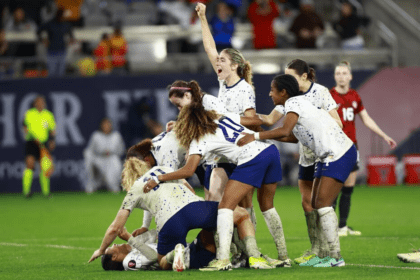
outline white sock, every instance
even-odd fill
[[[225,208],[218,210],[217,223],[217,230],[219,237],[219,248],[218,259],[229,259],[230,247],[233,231],[233,210]]]
[[[278,253],[278,257],[280,260],[284,260],[288,258],[288,256],[285,239],[283,230],[281,220],[275,208],[274,207],[262,213],[264,217],[266,223],[273,238],[277,248]]]
[[[256,232],[257,226],[256,214],[255,213],[253,205],[252,207],[246,208],[245,208],[247,211],[250,217],[252,224],[253,222],[255,232]]]
[[[340,245],[338,233],[338,220],[335,212],[334,211],[333,207],[324,207],[317,210],[319,214],[320,224],[323,233],[324,233],[327,240],[328,241],[329,251],[330,252],[329,257],[339,258],[341,257],[340,252]]]

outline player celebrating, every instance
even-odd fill
[[[312,248],[300,257],[294,260],[298,264],[306,262],[316,256],[324,258],[328,252],[326,250],[326,245],[321,242],[325,239],[321,238],[322,232],[316,231],[320,227],[316,225],[318,219],[318,212],[313,209],[311,203],[311,196],[314,178],[315,160],[315,153],[300,143],[299,144],[299,152],[300,156],[299,163],[299,177],[298,184],[302,199],[302,204],[308,229],[308,233]],[[309,101],[317,108],[321,108],[328,112],[336,121],[341,127],[342,125],[336,109],[336,104],[327,88],[315,82],[316,78],[314,69],[309,67],[305,61],[297,59],[290,62],[285,69],[285,73],[295,77],[299,85],[299,91],[303,93],[303,97]],[[259,115],[265,125],[271,126],[285,115],[285,110],[284,106],[280,104],[275,107],[269,115]]]
[[[26,155],[25,159],[26,167],[23,173],[22,183],[23,185],[23,194],[28,198],[31,194],[31,188],[33,176],[33,171],[35,167],[35,160],[40,161],[41,172],[39,178],[43,195],[47,198],[50,194],[50,178],[53,168],[52,160],[50,156],[41,156],[41,151],[46,151],[48,148],[47,154],[55,148],[55,130],[56,126],[53,114],[46,109],[46,104],[45,99],[41,94],[35,98],[33,103],[35,107],[28,110],[25,115],[23,127],[26,142],[25,145],[25,151]]]
[[[352,79],[350,62],[344,61],[336,66],[334,76],[337,85],[330,90],[332,96],[338,105],[338,113],[343,124],[343,131],[354,143],[357,147],[355,120],[356,113],[357,115],[358,113],[364,125],[381,137],[394,149],[397,145],[395,141],[382,131],[372,118],[368,114],[357,91],[350,88],[350,83]],[[344,183],[344,186],[341,191],[341,197],[339,203],[339,236],[356,235],[361,235],[361,231],[356,231],[347,226],[347,220],[350,212],[351,198],[354,188],[353,188],[356,182],[357,172],[359,168],[357,162],[351,173]]]
[[[227,112],[239,114],[245,116],[252,117],[256,115],[255,94],[252,81],[252,72],[251,65],[238,50],[231,48],[225,49],[218,53],[215,42],[209,27],[206,16],[206,6],[199,2],[196,7],[197,14],[200,19],[201,23],[203,42],[204,48],[213,67],[218,77],[220,87],[218,97],[225,106]],[[226,159],[222,157],[218,164],[212,169],[210,181],[210,192],[220,199],[223,193],[223,188],[226,184],[228,179],[228,174],[232,173],[233,167],[227,163]],[[256,227],[256,221],[255,212],[252,205],[252,201],[253,189],[239,205],[246,208],[250,215],[255,227]],[[287,255],[287,252],[282,253]]]
[[[299,141],[308,149],[313,152],[317,161],[314,175],[315,179],[313,187],[311,206],[318,212],[320,229],[325,235],[328,245],[328,256],[323,259],[319,259],[313,263],[315,267],[345,266],[345,262],[340,253],[340,245],[337,230],[337,217],[331,206],[356,161],[357,153],[352,141],[344,134],[335,120],[325,111],[314,106],[305,96],[300,94],[297,80],[292,75],[278,75],[272,81],[270,94],[275,105],[282,104],[285,108],[286,115],[283,127],[278,128],[268,131],[247,135],[238,141],[238,145],[242,146],[259,139],[278,139],[284,137],[290,138],[282,141]]]
[[[206,111],[201,104],[192,103],[181,110],[174,130],[181,145],[189,149],[189,157],[184,167],[174,172],[153,177],[145,186],[146,191],[150,191],[161,182],[190,177],[202,160],[210,156],[224,156],[238,167],[234,169],[226,186],[222,200],[219,205],[217,224],[217,230],[220,240],[217,260],[209,265],[209,270],[225,270],[230,268],[229,253],[233,230],[232,217],[233,210],[253,187],[258,188],[258,199],[261,210],[266,218],[267,225],[274,240],[277,248],[279,260],[283,260],[289,267],[290,259],[282,253],[287,251],[281,221],[273,203],[277,182],[281,180],[281,169],[279,152],[275,146],[260,142],[255,142],[245,147],[237,147],[236,142],[243,136],[239,133],[244,131],[251,132],[243,125],[261,125],[261,120],[254,118],[239,117],[239,115],[228,113],[224,116],[219,116],[213,111]]]

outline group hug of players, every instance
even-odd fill
[[[205,271],[221,271],[243,266],[259,269],[272,269],[278,267],[291,267],[292,263],[288,255],[282,223],[273,202],[278,182],[282,180],[279,150],[270,140],[298,143],[300,155],[298,183],[307,224],[311,250],[294,260],[301,266],[330,267],[346,265],[340,250],[339,235],[360,234],[346,225],[356,175],[358,156],[354,122],[355,115],[359,114],[364,124],[394,147],[396,143],[382,131],[368,115],[357,92],[350,88],[351,70],[349,62],[340,63],[335,70],[336,87],[330,90],[315,82],[315,71],[304,61],[297,59],[288,64],[284,74],[273,77],[269,94],[275,106],[269,115],[257,114],[251,67],[238,50],[226,49],[218,53],[205,16],[205,5],[198,3],[196,9],[201,22],[204,47],[220,82],[219,97],[204,94],[196,81],[175,81],[169,88],[169,100],[180,110],[177,120],[167,124],[167,130],[153,139],[145,139],[128,150],[122,174],[122,185],[127,194],[116,217],[107,230],[99,249],[94,252],[89,262],[101,256],[103,269],[108,270],[170,269],[177,271],[196,268]],[[256,221],[252,198],[255,188],[260,209],[278,252],[277,258],[271,258],[259,251],[255,237]],[[133,208],[144,209],[142,227],[130,234],[124,226]],[[205,189],[205,199],[197,196],[186,180],[196,173]],[[187,231],[197,228],[202,229],[191,245],[186,243]],[[263,132],[260,125],[272,125],[283,118],[283,126]],[[340,192],[340,225],[333,207]],[[128,243],[109,247],[118,236]],[[157,230],[147,230],[154,216]]]

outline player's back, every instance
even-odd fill
[[[185,163],[185,157],[186,151],[179,143],[173,131],[167,132],[166,131],[161,133],[152,139],[153,146],[151,152],[155,158],[157,166],[163,166],[172,168],[176,170],[183,166]]]

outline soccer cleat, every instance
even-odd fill
[[[316,256],[312,258],[308,261],[304,263],[299,264],[299,266],[306,267],[310,267],[321,263],[327,260],[328,259],[330,258],[328,257],[322,259],[317,256]]]
[[[420,252],[415,252],[413,253],[407,253],[397,254],[397,257],[401,260],[405,262],[412,263],[420,263]]]
[[[231,260],[232,266],[234,268],[246,267],[248,258],[244,252],[241,253],[237,254],[235,254],[232,258],[232,262]]]
[[[225,271],[232,270],[232,265],[229,259],[217,260],[219,259],[215,259],[209,263],[205,268],[201,268],[198,270],[203,271]]]
[[[343,258],[341,258],[338,260],[335,258],[326,257],[324,261],[321,263],[315,265],[312,267],[338,267],[345,266],[345,263]]]
[[[175,246],[174,253],[174,259],[173,264],[172,266],[174,271],[181,272],[185,270],[186,269],[185,262],[185,248],[182,244],[178,244]]]
[[[360,231],[356,231],[351,228],[347,226],[343,227],[338,229],[338,234],[340,237],[345,236],[351,235],[356,236],[360,236],[361,234],[361,232]]]
[[[270,265],[268,261],[263,257],[256,258],[254,257],[250,257],[249,260],[249,264],[250,268],[259,269],[271,269],[275,268],[274,266]]]
[[[311,252],[312,251],[308,251],[303,254],[303,255],[299,257],[294,259],[294,262],[298,264],[304,263],[317,256],[317,255]]]

